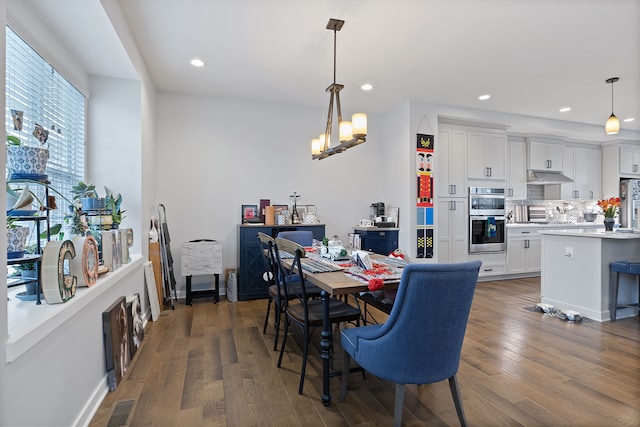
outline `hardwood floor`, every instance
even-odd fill
[[[339,402],[340,378],[331,378],[332,405],[324,408],[321,401],[321,361],[319,355],[319,330],[314,335],[303,395],[297,395],[298,377],[301,361],[300,334],[289,340],[281,370],[276,367],[278,353],[273,351],[273,328],[262,334],[266,300],[213,304],[211,299],[200,299],[190,307],[180,303],[175,310],[165,310],[158,321],[148,323],[143,343],[117,390],[108,393],[90,426],[125,425],[110,420],[117,403],[132,400],[133,408],[126,425],[183,426],[388,426],[392,424],[395,385],[370,375],[351,374],[350,391],[344,404]],[[640,317],[621,319],[616,322],[595,322],[569,323],[527,309],[539,302],[539,278],[478,283],[463,347],[458,379],[465,411],[470,426],[640,426]],[[406,387],[403,421],[405,426],[459,425],[448,385],[446,381],[437,384]],[[341,350],[335,352],[334,366],[339,369]]]

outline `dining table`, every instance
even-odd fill
[[[332,332],[329,317],[330,298],[337,297],[369,291],[368,283],[342,270],[334,271],[312,272],[317,268],[307,268],[315,265],[319,262],[325,262],[329,265],[340,266],[340,261],[333,263],[322,260],[316,253],[300,259],[305,280],[320,288],[323,308],[323,317],[320,348],[321,346],[323,390],[321,397],[324,405],[329,406],[331,401],[330,384],[330,378],[332,374],[330,370],[330,365],[332,341]],[[385,280],[384,287],[388,289],[398,288],[399,276],[397,280]],[[372,261],[383,262],[387,257],[371,253],[370,256]],[[291,268],[294,259],[282,259],[283,265],[287,268]],[[407,264],[403,262],[394,262],[396,268]]]

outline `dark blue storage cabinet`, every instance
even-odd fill
[[[308,225],[300,224],[294,224],[292,225],[275,225],[271,226],[261,225],[239,225],[239,241],[238,246],[239,250],[238,293],[238,300],[246,300],[263,298],[267,298],[267,289],[265,283],[262,278],[264,267],[260,252],[260,248],[257,237],[257,233],[261,232],[274,237],[281,231],[298,230],[309,230],[313,232],[315,239],[322,240],[325,236],[325,224]]]

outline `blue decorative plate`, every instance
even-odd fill
[[[25,216],[33,216],[37,214],[39,212],[36,210],[7,210],[7,215],[10,216],[18,217]]]
[[[45,181],[49,178],[47,174],[43,174],[21,173],[12,173],[10,179],[17,180],[23,179],[26,180],[41,181]]]

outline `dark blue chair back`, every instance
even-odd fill
[[[313,232],[309,230],[297,230],[293,231],[282,231],[278,233],[277,237],[282,239],[286,239],[294,242],[304,247],[311,247],[313,243]]]

